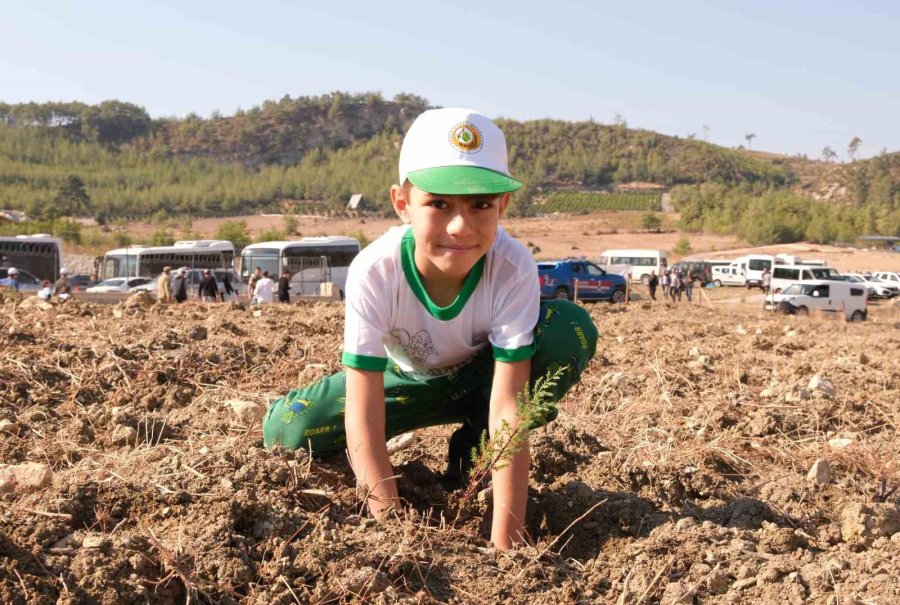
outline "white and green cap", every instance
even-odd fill
[[[400,152],[399,167],[400,185],[408,180],[418,188],[429,193],[451,195],[472,195],[497,194],[515,191],[523,184],[509,175],[506,140],[501,130],[486,116],[473,110],[457,108],[443,108],[426,111],[416,118],[405,136]]]

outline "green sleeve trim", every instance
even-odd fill
[[[444,321],[452,320],[459,315],[478,285],[483,274],[485,262],[485,256],[481,257],[467,275],[460,292],[455,300],[448,307],[440,307],[431,300],[426,291],[420,275],[415,265],[415,242],[411,229],[405,233],[401,243],[401,263],[405,278],[411,289],[417,298],[434,318]]]
[[[534,343],[513,349],[504,349],[492,345],[493,358],[497,361],[506,362],[515,362],[525,360],[531,358],[535,352],[535,346]]]
[[[342,355],[342,365],[359,370],[374,371],[384,372],[387,367],[388,359],[380,357],[360,355],[344,352]]]

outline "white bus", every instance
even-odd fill
[[[173,269],[184,267],[206,269],[234,269],[235,249],[233,242],[222,240],[186,240],[176,242],[171,246],[132,246],[111,250],[105,254],[97,271],[100,280],[118,277],[154,277],[161,273],[166,265]]]
[[[61,241],[47,234],[30,235],[6,236],[0,237],[0,268],[7,269],[12,267],[25,271],[39,279],[54,281],[58,278],[61,265],[62,254]]]
[[[609,272],[625,275],[630,273],[632,280],[639,280],[646,285],[649,281],[651,271],[655,271],[658,276],[667,266],[667,254],[664,250],[642,249],[620,249],[616,250],[607,250],[602,253],[598,263]]]
[[[320,237],[306,237],[300,240],[262,242],[250,245],[243,249],[240,260],[240,279],[246,283],[256,268],[269,273],[270,278],[277,281],[284,270],[291,272],[291,294],[318,295],[321,283],[334,282],[342,298],[347,277],[348,267],[360,250],[360,242],[355,238],[340,236],[322,236]]]

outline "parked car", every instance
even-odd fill
[[[41,289],[42,281],[38,278],[29,272],[21,269],[17,269],[18,273],[18,288],[20,292],[36,292]],[[0,279],[4,279],[8,277],[7,268],[0,268]]]
[[[95,283],[91,280],[91,276],[86,274],[74,274],[67,277],[68,284],[72,291],[79,291],[95,285]]]
[[[105,280],[94,286],[87,288],[85,291],[89,293],[114,293],[118,292],[123,293],[134,291],[140,286],[146,285],[150,279],[143,277],[135,277],[129,278],[119,277]]]
[[[896,272],[875,272],[873,277],[892,286],[896,286],[900,289],[900,273]]]
[[[892,286],[873,277],[855,273],[843,274],[844,279],[851,283],[857,283],[866,287],[870,299],[879,298],[891,298],[900,293],[900,286]]]
[[[773,304],[776,310],[786,314],[806,315],[813,310],[828,313],[838,313],[843,312],[846,320],[859,321],[865,320],[867,316],[867,291],[862,285],[844,281],[821,280],[793,284],[787,287],[784,291],[773,296],[773,301],[766,303],[766,308],[771,309]]]
[[[621,275],[610,273],[590,261],[568,259],[570,260],[544,261],[538,263],[538,271],[542,299],[552,298],[569,300],[575,296],[577,280],[577,299],[592,300],[608,300],[615,303],[624,302],[626,294],[626,279]]]

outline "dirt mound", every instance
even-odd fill
[[[260,316],[234,305],[95,305],[72,300],[45,310],[20,306],[13,296],[0,304],[0,471],[24,473],[0,489],[0,603],[284,603],[801,603],[900,602],[900,505],[897,494],[900,357],[895,308],[875,309],[865,324],[773,316],[738,308],[712,310],[695,306],[634,305],[624,312],[603,303],[589,307],[602,333],[598,354],[580,385],[565,399],[560,419],[532,435],[533,466],[527,523],[530,545],[500,554],[485,540],[490,498],[463,503],[438,482],[452,426],[419,431],[409,446],[392,454],[401,494],[411,505],[402,515],[379,525],[363,514],[344,455],[312,460],[304,453],[263,450],[258,415],[279,393],[338,369],[343,325],[340,304],[264,307]],[[807,473],[824,459],[828,472]],[[833,392],[809,385],[827,380]]]

